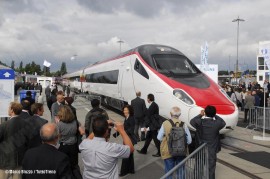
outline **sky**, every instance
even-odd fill
[[[152,0],[39,0],[0,0],[0,60],[8,64],[14,60],[17,67],[20,61],[27,63],[34,61],[42,66],[44,59],[52,63],[51,72],[59,69],[62,62],[66,62],[68,71],[71,72],[84,67],[89,64],[117,55],[120,51],[118,40],[123,39],[122,52],[143,44],[161,44],[171,46],[179,50],[195,63],[200,63],[201,46],[207,41],[209,48],[209,55],[208,64],[218,64],[220,70],[233,70],[236,61],[237,24],[231,21],[239,16],[246,21],[240,23],[239,34],[239,65],[241,70],[256,69],[256,57],[258,50],[258,42],[270,40],[270,15],[269,10],[270,0]],[[71,59],[76,54],[76,58]]]

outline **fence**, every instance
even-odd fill
[[[207,143],[204,143],[177,165],[171,170],[163,176],[160,178],[163,179],[207,179],[209,178],[209,174],[208,167],[209,166],[208,161],[208,148],[206,144]]]
[[[265,108],[265,111],[263,107],[257,107],[249,109],[248,113],[248,117],[249,123],[248,127],[254,127],[256,129],[263,129],[264,127],[264,114],[265,116],[265,129],[270,130],[270,108]]]
[[[90,101],[93,99],[98,99],[100,102],[101,104],[101,97],[97,95],[93,94],[84,93],[80,94],[75,94],[73,98],[74,98],[75,101],[78,97],[80,97],[85,98]]]

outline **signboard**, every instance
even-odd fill
[[[260,56],[261,54],[264,58],[265,63],[267,66],[269,70],[270,68],[270,43],[265,43],[267,44],[259,44],[259,50]]]
[[[202,68],[201,64],[196,64],[197,68],[198,68],[205,74],[215,82],[218,83],[218,65],[214,64],[210,64],[206,66],[208,67],[204,67]]]
[[[14,84],[15,74],[14,70],[10,69],[0,69],[0,110],[0,117],[8,117],[8,110],[10,103],[14,101]]]

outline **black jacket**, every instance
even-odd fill
[[[25,179],[69,179],[73,178],[72,176],[70,163],[67,155],[59,151],[53,146],[47,144],[43,144],[35,148],[30,149],[27,151],[23,160],[23,165],[22,163],[23,170],[30,170],[34,171],[38,170],[43,171],[41,170],[54,171],[57,173],[53,174],[38,174],[36,173],[31,175],[23,174],[22,178]]]
[[[215,121],[213,118],[204,118],[203,120],[201,115],[198,115],[191,120],[190,123],[196,130],[197,131],[201,130],[200,133],[202,142],[206,142],[208,146],[209,152],[216,153],[219,151],[220,143],[219,135],[219,131],[226,125],[225,121],[220,117],[216,115],[215,117]]]
[[[159,130],[156,127],[155,123],[156,123],[155,119],[156,120],[158,119],[155,117],[159,115],[159,106],[154,102],[152,102],[152,103],[149,107],[146,113],[145,124],[145,126],[150,128],[151,131],[155,130]]]
[[[29,120],[27,119],[31,117],[31,116],[28,112],[22,111],[19,116],[21,118],[26,121]]]
[[[12,118],[5,122],[0,125],[0,169],[14,169],[18,167],[19,166],[21,166],[23,157],[27,149],[27,143],[29,139],[29,135],[28,135],[30,130],[29,127],[26,122],[19,117],[18,116]]]
[[[131,140],[133,144],[133,145],[137,143],[137,141],[136,137],[134,133],[135,125],[135,120],[133,116],[129,116],[126,120],[125,118],[124,125],[124,127],[125,131]]]
[[[146,112],[146,108],[145,101],[139,97],[137,97],[131,101],[131,106],[133,107],[134,111],[134,117],[136,118],[140,118],[144,117]]]
[[[43,125],[47,123],[48,123],[48,121],[44,119],[37,115],[33,115],[35,116],[31,116],[28,121],[28,125],[30,125],[31,131],[29,134],[29,140],[27,146],[29,148],[27,149],[36,147],[42,144],[41,138],[40,135],[40,130]]]

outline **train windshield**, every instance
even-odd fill
[[[153,60],[155,64],[157,71],[167,76],[186,75],[195,75],[201,73],[195,65],[188,59],[184,56],[183,56],[176,54],[159,54],[155,55],[152,55]]]

